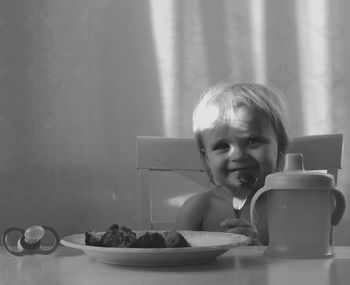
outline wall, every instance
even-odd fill
[[[138,186],[136,167],[136,136],[140,134],[162,135],[158,82],[150,28],[150,21],[146,1],[10,1],[0,1],[0,152],[0,232],[10,226],[27,226],[33,224],[46,224],[55,227],[62,235],[94,229],[104,229],[112,223],[121,223],[135,227],[139,224]]]

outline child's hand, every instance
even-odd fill
[[[258,245],[262,244],[259,241],[258,237],[258,233],[256,227],[248,222],[248,221],[241,219],[224,219],[220,224],[221,227],[227,232],[245,235],[251,239],[251,241],[249,245]]]

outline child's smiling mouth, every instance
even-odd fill
[[[254,173],[253,168],[243,168],[239,169],[235,169],[232,173],[232,181],[236,186],[237,187],[237,191],[235,192],[235,196],[239,198],[246,198],[250,193],[257,180],[257,178]]]

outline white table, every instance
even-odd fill
[[[16,285],[29,284],[38,285],[63,284],[68,285],[75,284],[88,285],[99,284],[123,284],[130,285],[134,284],[153,285],[160,284],[164,285],[183,284],[213,284],[217,285],[224,284],[270,284],[288,284],[315,284],[319,285],[326,284],[336,285],[341,284],[350,284],[350,247],[334,247],[335,257],[328,259],[302,260],[268,258],[263,255],[264,247],[238,247],[230,250],[213,262],[205,264],[182,267],[146,268],[124,267],[100,263],[79,250],[70,249],[60,246],[57,251],[49,255],[31,255],[19,257],[10,255],[4,248],[0,246],[0,285]]]

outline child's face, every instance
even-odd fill
[[[218,128],[203,130],[202,137],[205,149],[205,154],[207,163],[213,175],[215,182],[230,190],[235,194],[241,184],[238,178],[241,175],[253,175],[257,180],[253,188],[254,193],[258,189],[263,186],[266,175],[275,171],[277,166],[278,150],[277,136],[269,120],[260,112],[249,108],[245,106],[241,106],[236,109],[228,125]]]

